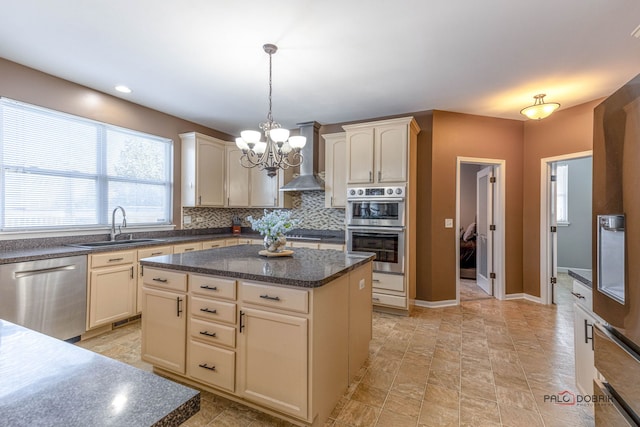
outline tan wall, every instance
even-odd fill
[[[455,250],[456,238],[456,228],[444,228],[444,218],[455,218],[456,210],[456,165],[458,156],[479,158],[502,159],[506,160],[506,200],[505,204],[506,216],[506,294],[522,292],[522,152],[523,126],[521,121],[492,118],[439,111],[435,111],[433,117],[433,128],[431,162],[431,218],[429,227],[423,227],[418,229],[419,255],[431,253],[431,272],[422,271],[418,278],[418,299],[429,301],[452,300],[456,298],[456,279],[455,274],[458,255]],[[428,182],[419,182],[419,191],[423,191]],[[419,164],[428,159],[419,159]],[[418,265],[423,263],[420,257]]]
[[[585,151],[592,150],[593,144],[593,109],[603,100],[599,99],[567,109],[561,109],[548,118],[540,121],[526,121],[524,127],[524,181],[523,192],[526,196],[523,201],[523,236],[525,244],[523,255],[524,263],[523,268],[524,292],[531,295],[540,296],[540,213],[541,159]]]
[[[48,108],[147,133],[172,139],[174,143],[174,178],[173,223],[180,227],[180,176],[181,148],[179,134],[184,132],[195,131],[230,141],[230,136],[213,129],[208,128],[124,100],[38,71],[0,58],[0,96]]]

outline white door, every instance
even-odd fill
[[[555,286],[557,278],[557,211],[558,207],[557,202],[557,163],[553,161],[548,169],[549,173],[547,179],[549,183],[549,198],[548,202],[549,208],[548,216],[549,231],[548,229],[549,237],[549,273],[550,282],[548,285],[551,298],[550,299],[551,304],[556,304],[555,290]]]
[[[494,223],[493,218],[493,166],[488,166],[477,172],[477,209],[476,266],[476,277],[477,283],[488,295],[493,295],[493,232],[492,227]]]

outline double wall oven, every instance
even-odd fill
[[[376,254],[373,266],[373,271],[389,273],[404,274],[405,222],[405,194],[406,190],[404,186],[396,186],[392,187],[355,187],[347,189],[347,205],[346,212],[347,234],[346,242],[348,252],[372,252]]]

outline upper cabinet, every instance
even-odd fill
[[[346,132],[346,183],[351,184],[392,183],[402,183],[408,180],[407,170],[409,141],[412,135],[416,135],[420,131],[414,118],[404,118],[357,124],[343,126]]]
[[[245,168],[239,163],[243,152],[234,145],[228,143],[226,147],[227,191],[227,202],[226,206],[233,207],[285,208],[291,206],[290,195],[279,192],[279,187],[284,184],[285,174],[281,169],[275,177],[269,177],[265,171],[258,168]]]
[[[225,141],[194,132],[180,134],[182,145],[182,155],[181,182],[182,206],[204,206],[221,207],[225,205]]]
[[[325,134],[321,136],[325,139],[325,208],[344,208],[346,204],[346,135],[343,131],[342,133]]]

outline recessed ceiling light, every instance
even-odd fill
[[[114,87],[116,90],[122,93],[131,93],[132,91],[130,88],[124,85],[118,85]]]

